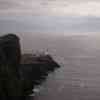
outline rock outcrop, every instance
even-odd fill
[[[20,41],[18,37],[17,36],[12,34],[10,34],[0,37],[0,49],[2,53],[2,55],[0,52],[0,56],[1,54],[4,59],[4,61],[7,65],[9,65],[7,64],[12,65],[8,67],[13,67],[10,69],[14,69],[13,70],[16,75],[17,72],[17,75],[19,71],[17,70],[19,70],[19,66],[21,57],[20,42],[18,41]]]
[[[8,100],[6,99],[15,100],[21,100],[26,96],[32,93],[32,89],[33,89],[35,85],[39,85],[40,84],[45,80],[48,73],[54,71],[55,68],[59,68],[60,67],[53,59],[50,55],[36,56],[26,54],[22,55],[21,54],[20,46],[19,37],[13,34],[10,34],[0,37],[0,99],[3,100]]]
[[[14,96],[19,96],[23,93],[21,93],[20,74],[19,72],[20,64],[21,55],[20,48],[19,38],[16,35],[10,34],[8,35],[7,35],[0,37],[0,98],[1,100],[4,99],[4,100],[8,99],[9,96],[9,99],[13,100],[14,98]]]

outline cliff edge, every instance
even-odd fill
[[[48,75],[48,73],[54,71],[55,68],[59,68],[60,67],[59,64],[57,64],[51,56],[47,54],[45,55],[37,56],[37,54],[33,55],[34,54],[21,54],[20,45],[20,41],[19,37],[13,34],[8,34],[1,37],[0,38],[0,100],[6,100],[10,99],[11,100],[23,100],[21,99],[25,96],[27,96],[33,92],[32,89],[33,91],[34,86],[41,84],[46,78]]]

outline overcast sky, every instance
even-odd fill
[[[100,0],[0,0],[0,12],[1,16],[3,14],[18,14],[25,15],[23,14],[36,15],[56,15],[63,16],[67,15],[86,16],[100,16]]]
[[[81,33],[96,32],[100,32],[100,0],[0,0],[0,33],[8,33],[6,32],[21,33],[25,32],[28,33],[28,32],[35,33],[46,33],[59,34],[66,33],[64,34],[73,33]]]

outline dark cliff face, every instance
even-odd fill
[[[20,46],[19,37],[15,36],[17,35],[12,34],[8,34],[6,35],[5,35],[1,37],[0,38],[0,56],[2,60],[1,61],[2,65],[4,68],[2,69],[5,69],[9,71],[9,70],[13,72],[14,75],[11,75],[16,77],[16,75],[18,75],[20,63],[21,55]]]
[[[21,94],[20,90],[21,91],[20,87],[21,87],[19,83],[20,83],[19,80],[20,76],[19,78],[20,75],[19,74],[20,58],[21,57],[20,46],[19,39],[16,35],[10,34],[0,37],[0,99],[2,100],[2,99],[6,100],[7,98],[7,96],[17,96],[21,95]],[[10,99],[12,100],[12,98],[8,98]]]
[[[0,47],[3,51],[5,56],[6,56],[6,62],[7,60],[9,64],[9,62],[14,64],[15,65],[19,64],[20,63],[21,55],[20,46],[20,42],[19,37],[17,37],[17,36],[13,34],[10,34],[0,37]]]
[[[29,54],[21,55],[20,46],[19,37],[13,34],[9,34],[1,37],[0,38],[0,76],[1,78],[0,83],[0,99],[3,100],[2,98],[1,97],[4,96],[10,96],[10,100],[16,99],[11,96],[14,96],[24,96],[28,95],[32,93],[32,89],[33,89],[35,85],[38,85],[42,83],[46,78],[47,75],[48,77],[48,73],[54,71],[55,68],[59,68],[60,67],[53,59],[50,55],[34,56],[32,54],[28,55]],[[4,99],[5,100],[7,100],[7,98]],[[17,99],[19,100],[19,98]],[[22,100],[22,98],[20,99]]]
[[[24,54],[23,56],[22,54],[21,66],[21,70],[20,68],[21,73],[21,77],[25,80],[31,81],[30,80],[32,81],[32,85],[34,89],[34,86],[42,84],[42,81],[43,83],[45,79],[46,81],[46,78],[51,71],[52,73],[55,69],[60,67],[59,64],[56,63],[50,55],[35,56],[34,56],[31,54]],[[28,90],[27,88],[26,90]],[[26,92],[27,94],[27,91]]]
[[[23,77],[27,79],[36,80],[34,79],[39,80],[38,76],[42,77],[40,76],[45,75],[49,73],[50,72],[54,71],[55,68],[59,68],[60,67],[53,59],[50,55],[38,56],[39,57],[33,56],[31,55],[33,54],[27,55],[29,54],[26,54],[22,56],[21,69],[23,72]]]

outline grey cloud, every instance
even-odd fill
[[[41,16],[41,14],[48,15],[65,15],[63,14],[67,13],[66,15],[71,12],[73,15],[73,13],[77,14],[77,12],[80,16],[80,12],[81,12],[83,11],[83,13],[85,12],[83,10],[84,10],[83,8],[82,10],[82,11],[80,11],[79,11],[80,8],[77,7],[78,3],[80,3],[80,1],[82,5],[82,2],[85,2],[85,3],[82,8],[84,7],[85,4],[89,1],[99,2],[100,5],[100,1],[98,0],[0,0],[0,15],[7,14],[8,16],[8,12],[10,14],[14,14],[18,15],[19,14],[24,15],[24,14],[28,15],[28,14],[32,15],[36,15],[40,14]],[[75,13],[73,10],[74,8],[73,7],[75,3],[76,11]],[[87,8],[92,8],[91,4],[89,7],[87,4],[86,8],[87,6],[86,10],[85,11],[87,10]],[[89,11],[86,12],[87,13],[89,12],[91,15],[91,12]],[[99,13],[98,9],[98,7],[96,8]],[[64,8],[64,12],[63,13],[63,8]],[[94,4],[94,8],[96,7]],[[80,7],[82,6],[78,6]],[[65,8],[63,7],[67,7]]]
[[[36,0],[38,1],[34,0],[0,0],[0,10],[4,10],[8,9],[6,10],[10,9],[14,9],[12,10],[16,9],[14,10],[19,9],[31,9],[32,7],[33,6],[33,8],[36,4],[36,3],[40,4],[39,3],[43,4],[40,2],[44,0]],[[34,5],[32,5],[32,4],[33,4]]]
[[[21,3],[19,3],[14,0],[0,0],[0,9],[4,9],[15,8],[21,5],[19,4]]]
[[[26,8],[30,7],[33,2],[33,6],[35,6],[35,3],[37,3],[41,5],[41,6],[45,6],[52,5],[54,2],[54,4],[59,3],[61,3],[62,1],[63,4],[68,2],[82,2],[95,1],[95,2],[100,0],[0,0],[0,9],[4,9],[15,8],[25,8],[26,6]],[[63,2],[64,2],[65,3],[63,3]]]

